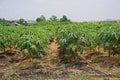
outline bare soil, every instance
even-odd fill
[[[57,44],[55,40],[54,40],[47,46],[48,50],[48,54],[41,58],[28,58],[30,59],[24,58],[24,57],[20,51],[15,49],[11,50],[9,50],[9,49],[4,52],[1,51],[0,54],[0,78],[4,80],[4,79],[9,78],[9,80],[12,80],[17,77],[23,80],[25,79],[28,80],[29,77],[29,79],[46,80],[53,80],[55,79],[60,80],[58,79],[66,80],[120,80],[120,57],[118,56],[114,56],[110,57],[110,58],[106,56],[107,52],[103,52],[101,49],[101,55],[98,56],[94,51],[88,51],[81,55],[80,55],[78,59],[76,60],[70,56],[63,56],[61,57],[59,49],[59,45]],[[81,77],[81,75],[86,75],[83,77]],[[74,78],[73,75],[76,77],[78,78]],[[82,78],[84,79],[79,79]],[[87,75],[87,79],[86,77]],[[71,78],[72,76],[72,79]]]

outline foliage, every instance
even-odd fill
[[[44,27],[38,28],[40,27],[24,27],[20,26],[22,27],[0,27],[0,48],[4,49],[3,50],[8,47],[15,47],[20,48],[23,53],[26,57],[30,57],[35,55],[36,56],[42,57],[45,53],[46,55],[47,50],[46,52],[46,46],[49,42],[49,40],[51,37],[53,33],[50,30],[49,32],[50,28],[48,31],[48,28]]]
[[[54,22],[58,21],[57,17],[53,15],[54,16],[50,17],[50,21],[56,21]]]
[[[71,20],[68,20],[67,16],[63,15],[63,16],[64,17],[60,18],[60,22],[64,22],[68,21],[69,22]]]
[[[0,26],[10,26],[10,22],[6,20],[4,19],[6,18],[1,19],[0,17]]]
[[[21,18],[21,19],[18,20],[18,23],[22,25],[26,24],[25,23],[25,20]]]
[[[42,15],[35,20],[38,22],[45,22],[46,20],[45,16],[43,15]]]
[[[93,49],[97,47],[98,46],[104,48],[104,50],[108,50],[109,51],[109,55],[107,56],[118,54],[120,54],[120,23],[96,23],[85,22],[81,23],[72,23],[64,22],[66,23],[56,22],[46,22],[44,25],[40,24],[32,25],[34,26],[24,27],[25,26],[17,27],[12,27],[14,26],[8,27],[0,27],[0,49],[6,50],[5,49],[5,48],[10,47],[15,47],[20,48],[23,53],[26,57],[37,56],[41,57],[47,53],[47,49],[46,47],[52,37],[55,37],[57,42],[60,46],[60,49],[66,51],[66,54],[71,55],[75,58],[77,58],[78,54],[78,53],[82,53],[88,48]]]
[[[120,28],[120,24],[118,25],[112,23],[108,25],[105,23],[81,23],[77,24],[69,24],[60,28],[58,31],[59,31],[57,37],[57,42],[58,42],[60,46],[60,50],[61,49],[65,51],[66,50],[67,52],[66,53],[70,54],[75,57],[76,57],[78,53],[81,53],[88,48],[88,47],[93,49],[97,47],[98,46],[104,48],[104,49],[109,51],[108,57],[109,55],[109,58],[111,54],[116,55],[114,54],[119,54],[120,52],[120,31],[119,33]]]

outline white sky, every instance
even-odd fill
[[[55,15],[59,18],[65,15],[70,19],[73,21],[90,21],[110,19],[120,19],[120,0],[0,0],[0,18],[12,19],[12,20],[16,19],[23,18],[27,20],[34,20],[41,15],[43,15],[48,19],[50,16]]]

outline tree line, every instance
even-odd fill
[[[37,22],[46,21],[53,21],[58,22],[56,21],[63,22],[70,22],[70,18],[69,20],[66,15],[63,15],[63,17],[59,19],[58,20],[57,16],[54,15],[49,18],[49,20],[46,20],[45,16],[43,15],[42,15],[36,19]]]
[[[54,15],[52,16],[47,20],[45,16],[43,15],[39,16],[41,17],[36,18],[36,23],[38,23],[43,22],[41,23],[46,22],[71,22],[70,19],[68,19],[66,15],[63,15],[60,19],[56,18],[58,17]],[[18,20],[6,20],[5,18],[1,19],[3,18],[0,18],[0,26],[5,26],[16,25],[14,26],[22,25],[26,26],[30,25],[25,19],[21,18]]]

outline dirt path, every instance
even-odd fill
[[[27,79],[25,80],[29,80],[26,78],[30,78],[34,79],[37,78],[38,80],[40,79],[44,80],[53,79],[60,78],[58,79],[69,80],[79,80],[81,78],[85,78],[85,80],[97,80],[101,79],[99,78],[100,76],[105,77],[120,77],[115,75],[120,73],[120,67],[112,67],[111,70],[106,69],[108,68],[102,67],[101,68],[100,63],[92,62],[89,64],[85,61],[88,61],[84,59],[80,57],[79,56],[79,60],[75,61],[70,58],[72,57],[66,57],[62,59],[60,56],[59,46],[54,39],[52,42],[47,45],[48,51],[48,52],[45,56],[41,58],[37,58],[25,59],[24,60],[22,59],[23,57],[19,55],[20,53],[18,51],[11,55],[7,53],[3,54],[0,54],[0,78],[6,78],[6,76],[12,80],[12,78],[16,77],[21,78],[21,77]],[[87,76],[89,76],[93,77],[94,78],[90,79]],[[103,63],[106,58],[102,59]],[[86,76],[80,76],[83,75],[88,75]],[[74,79],[69,79],[72,77]],[[113,79],[109,79],[107,80],[111,80]],[[2,56],[5,55],[7,56]],[[116,61],[118,61],[117,59]]]
[[[57,45],[55,40],[54,40],[47,46],[48,50],[48,54],[44,56],[41,60],[42,60],[41,64],[45,66],[45,65],[51,67],[52,68],[56,66],[59,62],[59,53],[58,46],[59,48],[58,43]]]

